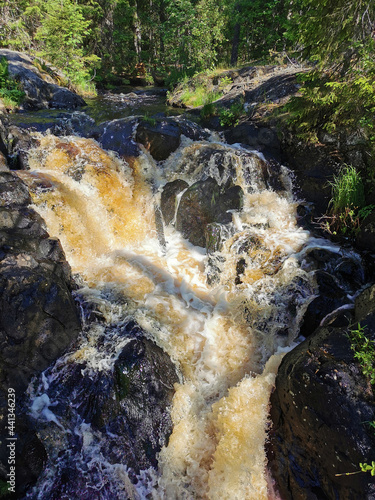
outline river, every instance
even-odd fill
[[[268,406],[278,367],[284,354],[300,341],[299,330],[304,313],[317,292],[314,273],[305,260],[311,249],[324,248],[339,252],[331,243],[314,237],[298,223],[297,208],[301,202],[294,195],[292,174],[283,165],[276,173],[260,153],[241,146],[225,144],[218,134],[212,133],[207,140],[194,141],[183,136],[179,147],[164,161],[156,162],[144,147],[138,156],[124,158],[111,151],[103,150],[95,139],[69,135],[57,136],[44,131],[34,133],[40,143],[28,152],[29,170],[17,172],[31,190],[34,207],[45,220],[50,235],[60,239],[76,283],[75,298],[82,311],[83,331],[74,349],[60,359],[29,387],[30,411],[48,452],[49,460],[44,472],[26,498],[155,499],[265,500],[277,498],[267,469],[266,444],[269,427]],[[131,321],[139,326],[144,336],[157,344],[172,360],[178,375],[171,406],[172,432],[157,454],[158,466],[135,471],[121,458],[114,459],[109,451],[121,437],[104,427],[96,428],[75,410],[76,394],[69,374],[78,369],[95,384],[114,371],[115,364],[129,339],[121,333]],[[193,245],[176,227],[186,187],[176,197],[174,212],[160,228],[161,199],[166,186],[178,180],[189,186],[213,179],[222,191],[228,183],[241,188],[241,205],[225,212],[225,222],[215,222],[221,240],[214,247]],[[131,115],[132,108],[115,97],[115,114],[110,116],[106,99],[86,110],[95,122]],[[162,110],[145,106],[139,112],[153,114]],[[276,188],[269,180],[273,176],[278,179]],[[63,487],[61,477],[70,470]]]

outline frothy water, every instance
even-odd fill
[[[79,287],[75,294],[85,314],[87,303],[101,321],[97,323],[87,320],[76,350],[65,355],[30,388],[31,414],[39,422],[41,435],[45,443],[51,442],[48,467],[31,494],[31,498],[53,498],[49,488],[60,462],[73,461],[84,476],[89,493],[87,498],[220,499],[258,500],[274,498],[266,467],[265,445],[268,427],[268,400],[283,353],[290,349],[299,333],[301,318],[317,291],[312,272],[300,266],[310,242],[316,243],[307,231],[298,226],[296,216],[297,202],[292,193],[288,171],[282,167],[276,174],[258,153],[216,142],[194,142],[184,139],[179,149],[164,162],[156,163],[145,151],[138,157],[125,162],[112,153],[103,151],[94,140],[71,137],[58,138],[48,135],[39,137],[40,146],[29,153],[30,171],[18,172],[30,188],[35,206],[46,222],[50,236],[59,237]],[[134,320],[171,358],[178,369],[180,381],[176,384],[172,408],[173,432],[159,454],[157,471],[152,469],[131,475],[126,463],[109,463],[103,454],[102,441],[111,437],[103,436],[70,412],[70,422],[55,415],[53,410],[62,402],[49,397],[51,385],[56,384],[79,362],[84,366],[85,374],[94,381],[99,372],[110,372],[127,339],[121,332],[122,326]],[[230,179],[244,191],[243,209],[231,211],[232,221],[220,226],[220,247],[209,251],[191,244],[171,225],[163,227],[163,239],[155,219],[155,207],[159,207],[161,190],[167,182],[181,178],[190,185],[209,176],[222,186]],[[72,446],[74,433],[81,444],[79,449]]]

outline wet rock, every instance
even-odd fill
[[[372,285],[364,290],[357,298],[355,302],[355,323],[361,322],[361,325],[364,326],[372,331],[375,331],[375,285]]]
[[[302,198],[307,200],[313,204],[315,208],[315,216],[323,215],[327,210],[329,202],[331,198],[331,188],[328,181],[333,179],[333,176],[338,174],[343,159],[338,155],[337,149],[333,145],[313,144],[303,142],[287,131],[283,131],[282,146],[282,150],[286,160],[296,176],[296,185]]]
[[[28,488],[36,482],[46,462],[47,456],[46,451],[41,441],[38,437],[28,416],[21,412],[21,403],[17,399],[16,405],[17,409],[16,411],[15,434],[16,442],[15,440],[16,480],[16,494],[12,496],[9,494],[8,498],[22,498]],[[11,442],[5,440],[9,435],[7,425],[7,419],[0,421],[0,470],[4,463],[8,465],[4,468],[8,474],[10,469],[8,462],[9,456],[9,450],[6,445]],[[8,404],[6,399],[0,398],[0,415],[8,415],[7,408]],[[7,498],[3,496],[0,498]]]
[[[53,85],[51,88],[51,95],[49,103],[49,108],[66,109],[74,109],[86,105],[85,101],[79,96],[66,88],[61,87],[57,85]]]
[[[357,498],[369,500],[375,498],[375,478],[368,473],[362,473],[346,476],[345,473],[359,472],[359,463],[374,461],[375,437],[373,431],[366,423],[375,420],[375,407],[373,390],[364,377],[351,349],[346,329],[338,328],[319,328],[312,337],[285,355],[278,372],[275,390],[271,396],[271,417],[273,424],[269,454],[270,466],[281,496],[284,500],[315,499],[331,499],[350,500]],[[370,334],[375,340],[374,329]]]
[[[343,288],[341,288],[337,279],[326,271],[320,270],[315,273],[316,282],[318,286],[319,294],[309,305],[304,316],[304,319],[301,328],[304,336],[309,336],[317,329],[321,322],[328,314],[342,306],[351,302],[348,298]]]
[[[259,151],[271,151],[275,154],[280,154],[280,143],[276,131],[270,128],[263,127],[259,127],[251,122],[244,122],[225,131],[225,139],[229,144],[240,143],[250,146]]]
[[[31,199],[26,185],[12,172],[0,172],[0,207],[15,208],[20,208],[26,206],[31,203]]]
[[[8,62],[8,69],[10,77],[19,82],[26,95],[23,101],[23,109],[43,109],[51,107],[59,108],[70,109],[85,105],[84,100],[79,96],[73,92],[58,85],[54,79],[47,73],[41,72],[33,63],[33,58],[23,53],[6,49],[0,49],[0,57],[5,57]]]
[[[168,158],[170,154],[176,150],[180,144],[182,134],[193,140],[200,140],[208,138],[208,132],[203,130],[197,125],[185,119],[179,118],[158,118],[150,120],[141,120],[137,128],[136,141],[142,144],[148,150],[155,160],[162,161]]]
[[[42,469],[46,456],[44,448],[31,426],[22,403],[24,392],[33,376],[39,374],[61,355],[77,336],[80,329],[80,323],[75,305],[72,298],[70,269],[58,239],[49,238],[42,218],[28,206],[31,201],[26,185],[12,172],[0,172],[0,406],[6,407],[7,392],[9,388],[15,391],[17,398],[17,416],[16,420],[17,440],[16,452],[17,474],[17,494],[24,493],[28,487],[36,481]],[[0,478],[6,478],[7,458],[3,453],[4,447],[0,446]],[[5,420],[0,421],[0,436],[5,436]],[[5,414],[0,407],[0,414]]]
[[[227,226],[222,224],[216,223],[211,223],[206,226],[205,231],[206,245],[207,253],[212,254],[221,251],[223,244],[225,240],[232,236],[233,231]]]
[[[363,250],[373,251],[375,247],[375,212],[373,212],[362,222],[360,228],[359,233],[356,239],[356,243],[357,247]]]
[[[6,155],[8,159],[9,168],[16,170],[25,170],[29,168],[28,157],[28,150],[39,145],[39,141],[31,135],[28,130],[13,125],[7,124],[5,126],[5,130],[0,130],[3,142],[6,148]]]
[[[157,467],[157,454],[166,443],[172,429],[172,423],[170,417],[169,410],[174,392],[173,384],[179,381],[174,367],[166,353],[152,342],[145,339],[133,339],[126,345],[115,364],[116,390],[121,409],[119,418],[115,421],[111,418],[106,424],[106,428],[111,432],[118,433],[125,425],[128,430],[128,436],[124,439],[125,443],[132,436],[132,453],[136,456],[128,463],[136,471],[152,466]],[[115,453],[112,459],[117,459]],[[108,451],[113,452],[109,447]]]
[[[192,243],[197,246],[204,247],[206,242],[205,233],[205,229],[207,225],[214,222],[225,223],[231,222],[232,218],[231,210],[239,210],[242,206],[242,189],[238,186],[234,186],[229,183],[224,186],[219,186],[215,179],[209,178],[205,180],[196,182],[185,191],[181,198],[177,214],[176,225],[176,229],[181,231],[182,235]]]
[[[98,141],[103,148],[107,150],[111,150],[117,152],[120,156],[125,158],[132,157],[137,157],[140,153],[139,146],[132,138],[135,125],[138,120],[131,118],[123,118],[103,123],[99,126],[97,134],[98,136]]]
[[[1,292],[0,305],[0,330],[1,360],[0,375],[3,390],[10,386],[20,391],[25,389],[31,377],[43,370],[62,353],[77,335],[80,328],[80,324],[77,313],[71,294],[71,282],[70,269],[58,240],[49,237],[41,217],[28,207],[30,199],[27,187],[15,174],[3,172],[0,176],[0,208],[0,237],[0,288]]]
[[[161,209],[163,216],[164,221],[167,226],[174,220],[176,212],[177,204],[177,196],[184,190],[189,187],[188,183],[180,179],[167,183],[163,188],[161,195]]]
[[[100,437],[95,443],[95,457],[102,457],[104,462],[126,466],[132,479],[136,482],[136,474],[151,467],[157,468],[157,454],[167,442],[172,430],[170,411],[174,389],[174,384],[178,382],[176,370],[168,355],[152,341],[144,337],[144,332],[132,321],[118,330],[107,326],[96,346],[102,353],[102,359],[109,355],[107,350],[112,348],[111,336],[119,336],[127,341],[116,357],[110,368],[97,370],[88,367],[85,361],[70,362],[66,367],[59,367],[59,372],[50,383],[48,390],[49,398],[54,401],[53,411],[61,425],[66,429],[71,429],[69,433],[64,432],[63,440],[57,436],[51,450],[51,459],[56,469],[54,476],[54,484],[50,485],[53,491],[67,490],[77,492],[75,478],[86,450],[83,440],[73,428],[78,419],[88,429],[94,446],[95,436]],[[81,492],[86,492],[88,487],[98,480],[98,471],[85,467],[86,484]],[[49,436],[51,432],[47,422],[45,430],[39,431]],[[65,450],[69,450],[66,457],[60,460],[66,454]],[[70,467],[69,476],[65,474]]]
[[[166,120],[157,120],[156,123],[152,123],[142,120],[138,126],[136,136],[136,141],[144,145],[144,147],[148,150],[155,160],[160,161],[165,160],[171,153],[177,149],[180,143],[181,132],[177,124]]]

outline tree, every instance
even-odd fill
[[[85,37],[88,33],[88,28],[91,22],[83,17],[81,6],[75,3],[71,0],[49,0],[45,5],[45,13],[40,26],[37,31],[35,38],[42,43],[42,55],[48,60],[60,68],[64,70],[74,83],[78,84],[83,82],[89,76],[88,65],[98,60],[94,55],[86,56],[83,49],[83,44]]]
[[[370,47],[374,39],[375,21],[375,2],[367,0],[336,0],[332,2],[328,0],[299,0],[293,18],[294,22],[290,29],[290,33],[301,46],[305,58],[309,58],[319,63],[321,67],[330,67],[334,70],[342,69],[345,71],[349,66],[360,62],[361,52],[364,47]]]
[[[294,19],[299,19],[299,23],[290,29],[289,36],[297,42],[304,57],[315,63],[315,68],[308,74],[304,76],[304,84],[301,91],[302,96],[291,101],[289,108],[299,130],[303,127],[307,133],[322,128],[332,133],[339,129],[356,130],[366,136],[375,145],[373,117],[375,112],[375,44],[374,36],[375,20],[375,3],[371,0],[359,0],[355,2],[348,0],[337,0],[333,3],[326,0],[299,0],[298,9],[294,13]]]

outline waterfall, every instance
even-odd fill
[[[272,499],[272,485],[267,475],[265,446],[268,428],[268,401],[283,354],[295,344],[302,316],[317,291],[313,273],[301,265],[312,236],[297,224],[297,201],[292,192],[292,184],[287,168],[281,167],[275,172],[262,155],[236,145],[229,146],[216,140],[194,142],[184,138],[179,148],[164,162],[155,162],[144,149],[138,157],[125,160],[101,148],[94,140],[75,137],[56,137],[48,134],[39,136],[39,146],[29,151],[30,170],[18,174],[29,186],[35,208],[45,220],[50,235],[60,239],[77,285],[74,293],[83,313],[84,329],[76,346],[29,387],[30,411],[45,442],[49,441],[49,464],[28,498],[53,498],[54,476],[69,463],[84,479],[75,473],[71,477],[81,491],[77,498],[230,499]],[[158,455],[158,467],[134,472],[128,464],[106,456],[106,439],[113,447],[116,439],[97,430],[74,413],[78,394],[61,389],[75,370],[86,384],[105,380],[129,339],[123,331],[134,323],[171,358],[178,372],[171,409],[172,433]],[[171,214],[171,223],[158,224],[162,194],[166,184],[180,180],[191,186],[208,180],[220,190],[230,184],[241,189],[242,205],[225,211],[225,220],[214,222],[214,243],[205,248],[192,244],[177,224],[183,227],[184,213]],[[176,198],[175,209],[184,202],[184,188]],[[59,407],[70,404],[71,408],[62,412]],[[89,385],[80,391],[82,399]]]

